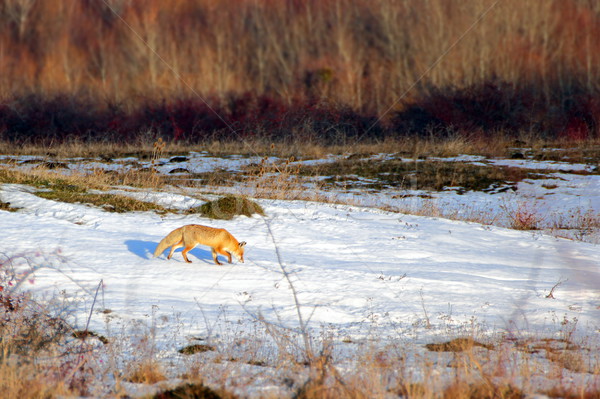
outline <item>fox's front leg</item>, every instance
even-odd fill
[[[223,265],[218,261],[217,257],[217,253],[215,249],[216,248],[210,248],[212,249],[212,253],[213,259],[215,263],[215,264],[219,265]]]
[[[227,257],[228,261],[228,263],[232,264],[232,257],[231,253],[223,249],[219,249],[218,252]]]

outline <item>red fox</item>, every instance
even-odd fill
[[[167,260],[171,258],[175,249],[183,247],[182,255],[186,262],[191,263],[186,254],[198,244],[210,246],[212,250],[212,254],[215,264],[221,265],[217,258],[217,253],[227,256],[229,263],[232,263],[232,253],[236,256],[239,262],[244,263],[244,258],[243,260],[245,241],[239,242],[225,229],[191,224],[175,229],[160,241],[154,253],[154,257],[159,256],[167,247],[171,247]]]

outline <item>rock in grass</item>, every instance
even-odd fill
[[[264,215],[264,211],[259,204],[242,196],[232,195],[228,195],[216,200],[207,202],[199,207],[191,209],[189,213],[198,213],[208,218],[217,219],[228,220],[238,215],[244,215],[250,217],[254,214]]]

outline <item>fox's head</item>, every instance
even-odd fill
[[[238,245],[232,252],[237,258],[240,263],[244,263],[244,248],[247,242],[243,241],[238,244]]]

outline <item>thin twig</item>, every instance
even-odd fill
[[[552,287],[548,295],[545,296],[546,298],[555,299],[554,295],[553,294],[555,290],[556,289],[564,282],[568,281],[568,278],[567,280],[563,280],[561,279]]]
[[[426,324],[426,328],[429,329],[431,328],[431,324],[429,318],[425,305],[424,300],[422,287],[421,290],[419,292],[421,300],[421,304],[425,315]]]
[[[100,288],[103,286],[103,279],[101,279],[98,285],[94,296],[89,315],[87,319],[85,328],[83,334],[81,334],[82,340],[80,347],[79,360],[75,366],[69,374],[64,380],[70,381],[74,377],[76,372],[81,369],[87,360],[84,355],[88,351],[84,351],[84,347],[86,339],[89,334],[88,333],[89,326],[93,313],[94,308]]]
[[[283,261],[268,220],[263,218],[272,241],[274,245],[278,263],[284,276],[287,281],[292,292],[301,332],[304,341],[305,349],[309,362],[314,359],[311,341],[307,330],[307,326],[304,320],[301,310],[301,306],[295,286],[291,280],[290,276],[283,263]]]

